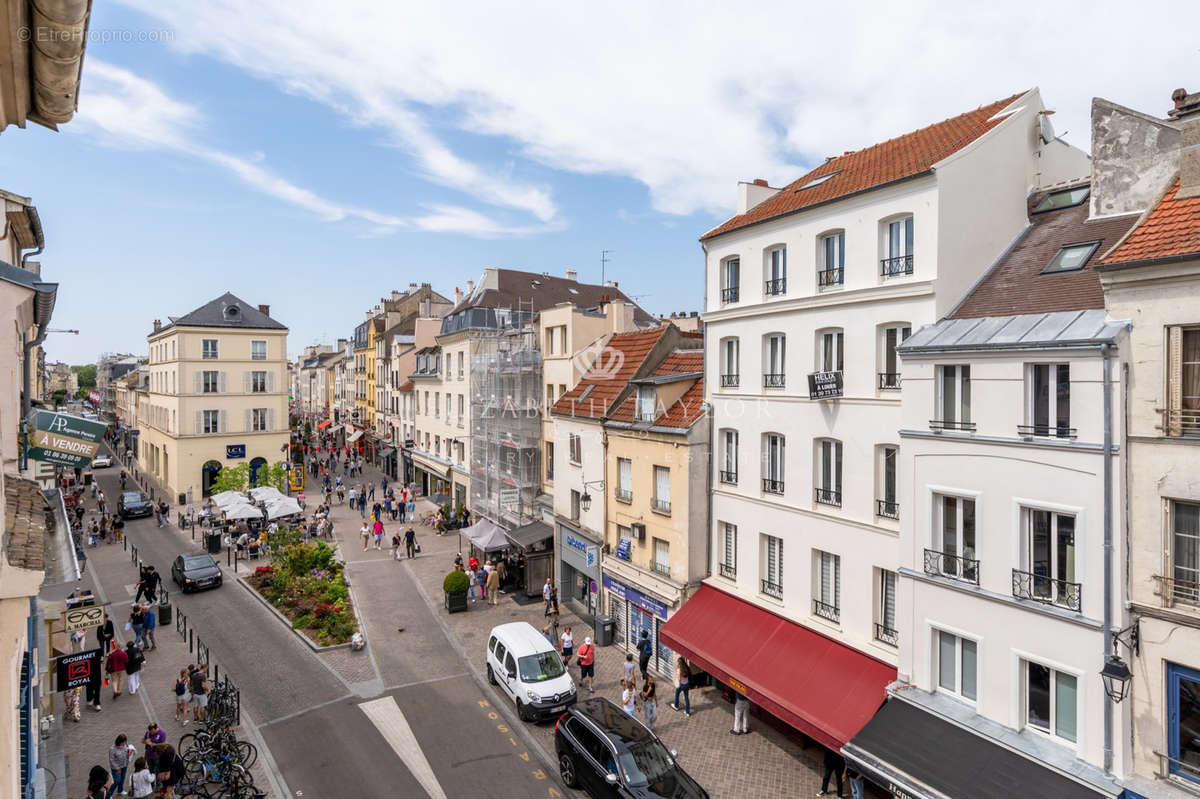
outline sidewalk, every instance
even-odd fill
[[[691,694],[692,716],[688,716],[669,707],[675,689],[669,680],[657,677],[659,718],[654,730],[668,747],[678,752],[680,763],[715,799],[754,796],[813,796],[820,787],[822,751],[817,745],[805,749],[764,721],[757,707],[752,712],[749,736],[731,736],[732,704],[723,698],[720,687],[692,689]],[[476,668],[483,668],[485,643],[492,626],[524,619],[540,630],[545,624],[542,602],[521,606],[509,595],[501,595],[497,607],[478,601],[469,604],[469,612],[449,614],[442,605],[442,582],[460,548],[460,538],[452,532],[440,537],[429,528],[419,524],[415,526],[422,551],[413,561],[404,561],[422,587],[432,611],[442,619]],[[625,652],[615,646],[597,648],[595,694],[619,702],[619,683]],[[336,536],[344,552],[360,546],[358,532],[361,522],[358,512],[335,502],[333,509]],[[559,627],[573,626],[577,647],[591,631],[591,627],[564,606]],[[526,725],[554,763],[553,724]],[[383,499],[378,489],[382,474],[368,465],[362,477],[342,477],[347,485],[374,480],[377,500]],[[408,528],[390,520],[385,521],[385,544],[394,532]],[[417,501],[417,517],[433,509],[432,502]]]

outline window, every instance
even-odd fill
[[[554,480],[554,444],[551,440],[545,443],[546,480]]]
[[[780,246],[769,250],[767,256],[765,290],[766,296],[778,296],[786,293],[786,247]]]
[[[267,373],[263,371],[250,372],[250,389],[251,393],[265,393],[267,390]]]
[[[975,425],[971,420],[971,386],[969,365],[950,365],[937,367],[939,377],[937,389],[940,418],[931,421],[931,429],[936,431],[947,430],[975,431]]]
[[[813,605],[813,614],[837,623],[840,618],[840,556],[819,550],[814,550],[818,575],[818,580]]]
[[[441,403],[441,396],[439,392],[434,392],[434,411],[433,415],[436,417],[440,417]]]
[[[1168,770],[1172,774],[1194,782],[1200,782],[1200,742],[1195,735],[1195,730],[1200,729],[1200,671],[1172,663],[1167,663],[1167,745],[1169,760]]]
[[[660,574],[669,576],[670,572],[669,542],[656,538],[653,541],[654,560],[652,566],[654,571]]]
[[[1058,250],[1047,266],[1043,269],[1042,274],[1081,270],[1084,267],[1099,245],[1099,241],[1064,246]]]
[[[937,651],[935,660],[937,669],[936,681],[938,690],[951,693],[974,702],[977,697],[977,642],[942,631],[934,630],[934,638]]]
[[[554,395],[553,384],[546,384],[545,391],[545,407],[548,412],[554,403]]]
[[[738,445],[739,435],[737,430],[731,429],[726,429],[721,432],[722,458],[722,467],[720,471],[720,482],[730,484],[736,484],[738,473]]]
[[[267,341],[263,340],[251,340],[251,360],[267,360]]]
[[[783,435],[772,433],[763,434],[763,450],[762,454],[763,464],[762,489],[766,493],[782,494],[784,490],[784,449],[785,439]]]
[[[452,396],[448,391],[445,395],[445,407],[447,415],[446,420],[447,424],[451,423],[451,418],[453,410],[452,407]]]
[[[564,384],[559,384],[558,387],[557,397],[560,398],[567,393],[567,386]]]
[[[737,553],[737,526],[729,523],[720,523],[721,529],[721,561],[719,565],[719,572],[721,576],[730,579],[736,579]]]
[[[912,274],[913,270],[913,218],[910,216],[886,223],[884,230],[884,256],[881,262],[881,273],[884,278]]]
[[[268,430],[268,410],[264,408],[251,409],[251,431],[256,432],[262,432]]]
[[[898,450],[896,446],[885,445],[877,448],[878,466],[878,489],[876,505],[876,516],[894,519],[899,519],[899,509],[897,495],[897,462]]]
[[[817,484],[815,488],[815,496],[816,502],[840,507],[842,499],[841,495],[842,477],[842,442],[828,439],[817,441]]]
[[[429,398],[429,392],[425,390],[424,395],[424,414],[429,416],[429,409],[430,405]]]
[[[740,259],[732,258],[721,263],[721,291],[722,303],[733,303],[739,301],[740,277]]]
[[[1052,192],[1042,199],[1034,209],[1032,213],[1037,213],[1080,205],[1090,195],[1090,188],[1086,186]]]
[[[762,577],[760,581],[760,589],[762,593],[777,599],[782,599],[783,593],[782,579],[783,567],[783,539],[765,534],[762,537],[762,562],[760,570]]]
[[[1177,326],[1167,328],[1168,344],[1168,399],[1162,426],[1168,436],[1191,436],[1200,435],[1200,329],[1187,329]]]
[[[898,647],[898,632],[896,626],[896,595],[897,573],[882,569],[877,569],[878,581],[877,615],[874,634],[875,639],[890,646]]]
[[[818,287],[838,286],[844,284],[844,232],[838,232],[818,237],[818,258],[817,283]]]
[[[1077,709],[1077,677],[1031,661],[1025,661],[1025,722],[1027,726],[1072,742],[1076,741]]]
[[[1022,568],[1013,570],[1013,596],[1064,606],[1075,611],[1080,610],[1081,586],[1075,581],[1075,516],[1032,508],[1023,508],[1021,512],[1022,533],[1020,553]]]
[[[1172,501],[1170,510],[1171,522],[1171,546],[1172,568],[1170,598],[1174,600],[1192,603],[1200,603],[1200,505],[1176,501]]]
[[[555,332],[554,328],[546,328],[545,335],[546,342],[545,346],[547,355],[555,355]]]
[[[655,492],[653,500],[653,507],[656,511],[669,514],[671,510],[670,475],[670,468],[662,466],[654,466]]]
[[[567,326],[563,325],[558,327],[559,341],[559,349],[562,354],[568,354],[567,341]]]
[[[464,416],[465,404],[464,395],[460,394],[457,397],[457,426],[460,428],[464,427]]]
[[[881,361],[882,371],[878,373],[878,386],[880,390],[895,390],[900,388],[900,365],[897,350],[898,345],[907,339],[911,333],[911,325],[896,325],[883,328],[882,339],[883,351]]]
[[[580,491],[572,489],[570,493],[570,518],[574,521],[579,521],[581,507],[580,503],[581,499]]]
[[[977,584],[979,580],[978,571],[979,563],[976,558],[975,503],[972,499],[935,494],[933,499],[934,539],[934,549],[925,552],[925,572],[960,579]]]
[[[219,433],[219,411],[215,410],[204,410],[202,413],[202,432],[206,434]]]
[[[641,385],[637,387],[637,421],[653,421],[656,415],[656,392],[654,386],[647,386]]]
[[[618,458],[618,483],[616,493],[616,498],[621,501],[630,502],[632,498],[632,464],[631,460],[624,458]]]
[[[219,385],[218,371],[205,371],[201,373],[202,379],[202,393],[218,393]]]
[[[844,333],[839,329],[820,333],[820,350],[817,371],[828,372],[839,372],[843,371],[844,362],[843,357]]]
[[[572,464],[579,465],[581,462],[581,452],[580,435],[572,433],[569,436],[569,458]]]
[[[214,359],[218,358],[218,340],[214,339],[202,339],[202,359]]]
[[[786,340],[784,334],[770,334],[764,338],[764,373],[763,378],[765,388],[782,388],[785,384],[785,352]]]
[[[739,383],[739,338],[726,338],[721,341],[719,347],[721,363],[720,368],[720,387],[737,387]]]

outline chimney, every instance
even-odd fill
[[[267,316],[270,316],[270,306],[266,304],[258,304],[258,309],[261,313]]]
[[[743,181],[739,182],[737,188],[737,200],[736,209],[738,215],[743,214],[775,194],[780,190],[770,187],[766,180],[760,178],[749,182]]]
[[[454,300],[455,306],[459,305],[462,302],[463,294],[462,290],[456,286],[454,293]]]
[[[754,185],[762,187],[766,187],[769,185],[766,179],[758,178],[753,181]]]
[[[1173,107],[1167,115],[1179,124],[1180,136],[1179,163],[1180,187],[1176,195],[1178,199],[1191,198],[1200,196],[1200,92],[1189,94],[1185,89],[1181,88],[1172,93]]]
[[[156,332],[160,330],[162,326],[161,321],[162,320],[156,319],[153,322],[153,330]]]
[[[617,281],[608,280],[604,282],[605,287],[606,286],[615,288],[619,287]]]
[[[392,290],[391,294],[391,298],[393,302],[399,300],[404,295],[397,290]]]
[[[417,283],[413,282],[410,282],[409,287],[409,293],[415,293],[418,287]]]
[[[573,269],[567,269],[565,274],[567,280],[578,282],[578,272]]]
[[[466,281],[466,295],[469,296],[473,293],[474,287],[474,282],[471,278]]]

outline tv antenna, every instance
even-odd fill
[[[611,260],[608,256],[615,251],[604,249],[602,252],[601,260],[602,272],[602,285],[605,284],[606,265]]]

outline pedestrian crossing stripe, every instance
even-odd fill
[[[362,703],[358,706],[377,729],[385,740],[402,760],[431,799],[448,799],[436,777],[430,764],[423,752],[406,718],[393,697],[387,696]]]

